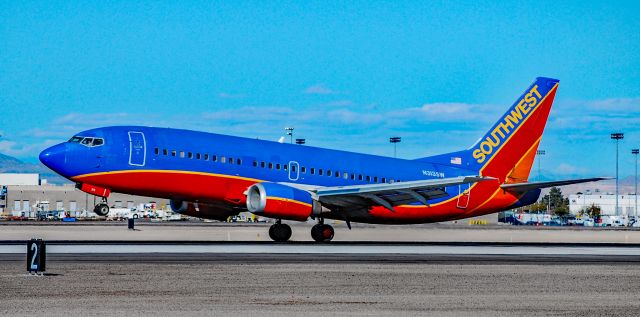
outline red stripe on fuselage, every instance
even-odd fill
[[[144,171],[139,170],[135,171],[123,171],[89,174],[73,177],[74,181],[92,184],[97,184],[112,189],[112,191],[144,196],[202,202],[214,202],[225,201],[235,204],[244,204],[246,200],[244,192],[249,186],[257,182],[257,180],[216,174],[198,173],[183,171],[168,171],[152,170]]]

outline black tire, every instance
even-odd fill
[[[333,238],[335,234],[335,232],[332,226],[324,224],[317,224],[312,227],[311,231],[311,235],[313,239],[317,242],[330,242]]]
[[[109,212],[109,206],[106,204],[99,204],[94,207],[94,213],[95,213],[99,216],[107,216]]]
[[[271,239],[277,242],[284,242],[289,240],[292,234],[292,231],[290,226],[286,224],[275,224],[270,227],[269,231],[269,235]]]

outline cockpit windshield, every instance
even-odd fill
[[[67,142],[74,143],[79,143],[85,146],[89,147],[93,147],[102,146],[104,143],[104,139],[100,138],[90,137],[74,136]]]

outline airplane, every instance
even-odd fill
[[[176,213],[208,219],[223,220],[244,211],[276,220],[269,230],[270,239],[280,242],[289,240],[292,234],[291,227],[282,221],[317,221],[310,231],[314,241],[329,242],[335,237],[333,226],[324,223],[325,219],[343,220],[351,230],[351,222],[386,224],[411,224],[450,221],[493,213],[532,204],[538,200],[542,188],[607,179],[601,177],[555,181],[528,181],[535,157],[559,83],[557,79],[538,77],[522,94],[506,112],[477,142],[467,149],[418,159],[402,159],[307,146],[179,129],[138,126],[115,126],[92,129],[78,133],[66,141],[43,150],[38,158],[43,164],[75,183],[80,190],[102,198],[102,202],[94,207],[95,214],[106,216],[109,210],[107,199],[111,192],[170,199],[170,208]]]

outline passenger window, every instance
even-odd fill
[[[368,182],[372,181],[371,180],[370,176],[366,176],[366,181]]]
[[[217,162],[217,155],[212,155],[212,162]]]
[[[228,160],[229,164],[233,164],[234,162],[234,160],[231,156]]]
[[[362,174],[359,174],[358,176],[358,180],[362,181],[363,179],[363,178]]]
[[[180,151],[180,158],[184,158],[185,156],[185,152],[184,151]]]
[[[186,153],[188,154],[188,158],[191,159],[193,158],[193,153],[191,152]]]
[[[92,145],[95,146],[99,146],[103,145],[104,142],[103,139],[97,138],[93,140]],[[158,154],[158,148],[156,148],[156,154]]]
[[[239,157],[236,161],[237,165],[241,165],[242,163],[242,161]]]
[[[172,150],[171,155],[171,156],[175,157],[176,155],[176,150]]]
[[[207,161],[209,160],[209,154],[204,154],[204,160]]]
[[[280,165],[278,162],[276,165],[276,169],[279,170],[280,170]]]
[[[322,176],[323,174],[323,170],[321,169],[318,170],[318,175]]]
[[[303,165],[301,168],[301,173],[306,173],[306,169]]]
[[[273,169],[273,163],[269,163],[268,166],[269,169]]]
[[[395,182],[394,179],[390,179],[389,182],[390,183],[394,183]]]
[[[335,177],[338,178],[340,177],[340,172],[338,171],[337,170],[334,174]]]
[[[288,169],[288,165],[287,164],[283,164],[282,166],[284,171],[287,171]]]
[[[261,165],[261,168],[265,168],[266,164],[263,160],[260,165]]]
[[[381,178],[381,183],[386,183],[386,178],[384,177]]]
[[[159,150],[160,149],[156,148],[154,150],[155,155],[158,155],[159,154]]]
[[[348,179],[348,173],[346,172],[343,173],[343,178],[346,179]]]
[[[226,161],[226,157],[225,156],[221,156],[220,158],[220,162],[223,163],[227,162]]]
[[[315,168],[310,168],[310,174],[314,175],[315,173]]]
[[[378,177],[376,177],[378,176],[374,177],[374,183],[377,183],[378,181]]]
[[[166,155],[164,156],[168,155],[168,150],[167,149],[163,149],[163,155]]]
[[[351,180],[355,180],[355,174],[351,173],[350,176]]]
[[[200,153],[196,153],[196,159],[200,160],[201,158],[201,154]]]
[[[326,173],[327,176],[330,177],[332,176],[331,170],[327,170]]]
[[[258,162],[254,160],[252,164],[254,166],[252,167],[257,167],[258,166]]]

